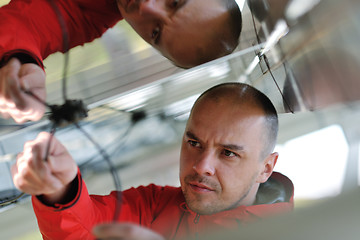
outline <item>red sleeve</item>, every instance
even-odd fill
[[[59,51],[64,52],[63,45],[63,32],[59,22],[58,16],[48,0],[12,0],[9,4],[0,8],[0,58],[4,63],[10,55],[19,53],[26,54],[32,57],[38,64],[42,66],[42,60],[52,53]],[[118,10],[115,0],[102,0],[98,1],[90,0],[53,0],[58,8],[66,25],[70,48],[89,42],[99,37],[109,28],[113,26],[122,18]]]
[[[40,198],[33,196],[32,199],[32,203],[40,231],[44,239],[92,239],[91,230],[93,225],[97,222],[93,218],[99,218],[96,212],[96,207],[94,209],[86,187],[81,177],[80,172],[78,172],[77,181],[73,181],[77,184],[77,192],[74,199],[70,202],[63,205],[57,204],[54,206],[48,206],[44,204],[39,200]],[[87,217],[84,217],[85,213]]]
[[[74,199],[70,202],[66,204],[57,204],[54,206],[48,206],[43,204],[38,197],[32,197],[33,208],[37,219],[40,231],[44,239],[93,239],[91,232],[93,227],[98,223],[109,222],[113,221],[115,205],[118,197],[115,191],[108,195],[104,196],[96,195],[89,195],[85,184],[81,177],[80,171],[78,174],[77,179],[73,182],[77,185]],[[162,196],[163,188],[155,185],[150,185],[145,187],[132,188],[123,192],[121,210],[119,222],[131,222],[139,224],[149,228],[154,218],[154,213],[158,203],[163,202],[158,198]]]

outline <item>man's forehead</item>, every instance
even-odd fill
[[[247,102],[235,104],[234,102],[225,98],[216,99],[210,98],[201,98],[196,103],[191,112],[187,125],[193,128],[208,128],[207,132],[212,130],[217,131],[246,131],[252,129],[263,129],[266,122],[266,117],[262,109],[257,106]]]

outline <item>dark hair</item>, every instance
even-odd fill
[[[219,100],[225,98],[229,99],[230,96],[235,96],[233,99],[235,104],[243,104],[249,103],[253,104],[263,110],[265,117],[266,121],[264,127],[267,133],[264,139],[264,146],[262,156],[266,156],[272,152],[275,146],[277,138],[278,130],[278,115],[276,110],[270,99],[263,93],[255,88],[247,84],[238,82],[227,82],[214,86],[202,93],[196,101],[194,107],[198,101],[204,97],[212,99]]]
[[[242,29],[242,15],[239,7],[235,0],[220,0],[228,11],[230,15],[229,28],[231,32],[231,36],[233,41],[235,42],[234,48],[232,51],[237,47]]]

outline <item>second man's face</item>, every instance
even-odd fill
[[[224,28],[224,23],[228,17],[227,11],[219,2],[219,0],[122,0],[118,0],[118,7],[123,17],[142,38],[163,54],[167,58],[179,66],[188,68],[197,65],[203,61],[204,55],[209,54],[209,51],[214,51],[214,56],[220,56],[225,54],[226,44],[220,41],[223,34],[219,31]],[[216,46],[211,43],[217,38]]]

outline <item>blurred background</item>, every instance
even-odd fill
[[[69,56],[68,94],[70,99],[82,99],[89,108],[89,116],[80,123],[81,127],[93,137],[110,156],[120,177],[123,189],[151,183],[179,186],[178,165],[181,138],[191,106],[200,93],[212,86],[222,82],[235,81],[246,82],[264,92],[272,101],[279,112],[280,128],[276,150],[280,156],[275,170],[287,175],[295,184],[295,210],[301,212],[342,197],[353,198],[352,192],[359,193],[360,175],[359,153],[360,133],[360,86],[359,77],[360,3],[354,0],[249,0],[239,2],[243,16],[243,28],[238,49],[230,55],[188,70],[178,69],[136,35],[124,20],[105,33],[103,37],[83,46],[72,49]],[[0,234],[0,238],[22,240],[41,239],[28,195],[11,204],[3,204],[19,194],[11,180],[10,167],[26,141],[34,139],[40,131],[49,131],[52,124],[45,118],[38,122],[19,125],[9,120],[0,119]],[[55,136],[65,145],[79,165],[90,192],[96,194],[106,194],[115,188],[108,166],[92,143],[75,127],[71,125],[57,130]],[[62,104],[61,86],[64,55],[57,52],[45,60],[47,79],[47,103]],[[359,213],[360,207],[356,204],[350,206],[352,215],[351,222],[360,223]],[[349,231],[342,235],[344,239],[359,239],[359,231],[352,228],[356,233]],[[10,1],[0,0],[2,6]],[[339,223],[346,219],[337,219]]]

